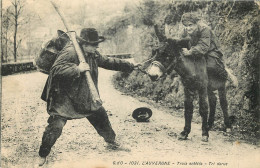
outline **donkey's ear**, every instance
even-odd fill
[[[159,27],[156,23],[154,26],[155,33],[159,41],[159,42],[163,42],[167,40],[167,39],[165,35],[165,30],[161,29],[164,27],[162,25],[159,29]]]

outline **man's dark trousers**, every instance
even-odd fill
[[[67,121],[67,119],[63,117],[57,116],[50,116],[48,120],[49,125],[45,128],[42,139],[42,143],[40,147],[39,154],[42,157],[46,157],[50,152],[52,147],[60,136],[62,132],[62,130],[65,125]],[[93,114],[87,117],[89,121],[94,127],[100,136],[102,136],[106,142],[110,142],[110,143],[114,142],[115,138],[115,133],[112,128],[105,110],[102,106],[100,109]]]

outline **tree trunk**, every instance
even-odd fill
[[[7,59],[5,59],[7,63],[8,59],[8,45],[7,47],[8,43],[8,28],[6,31],[6,34],[5,38],[6,36],[5,41],[5,45],[6,43],[5,48],[5,58]]]
[[[17,35],[18,21],[18,14],[17,7],[17,3],[15,2],[16,3],[14,7],[15,7],[15,17],[14,15],[15,19],[15,23],[14,28],[15,28],[14,33],[14,62],[18,61],[17,60]]]
[[[1,62],[4,62],[4,54],[3,47],[4,49],[3,42],[3,27],[1,23],[1,45],[0,43],[1,47]],[[0,5],[1,5],[0,9],[1,7],[1,21],[0,22],[3,23],[3,15],[2,4],[2,0]]]

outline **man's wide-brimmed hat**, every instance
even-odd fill
[[[132,114],[132,117],[138,122],[145,122],[149,121],[149,119],[152,115],[152,110],[149,108],[145,107],[142,107],[135,109]]]
[[[97,44],[102,42],[106,39],[102,36],[99,36],[97,30],[94,28],[83,28],[80,33],[80,37],[77,37],[78,41],[82,44],[84,44],[97,45]]]

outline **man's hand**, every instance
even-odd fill
[[[90,69],[89,65],[87,63],[83,62],[81,62],[78,66],[79,71],[82,72],[89,71]]]
[[[182,48],[182,52],[184,56],[191,56],[191,51],[186,48]]]

